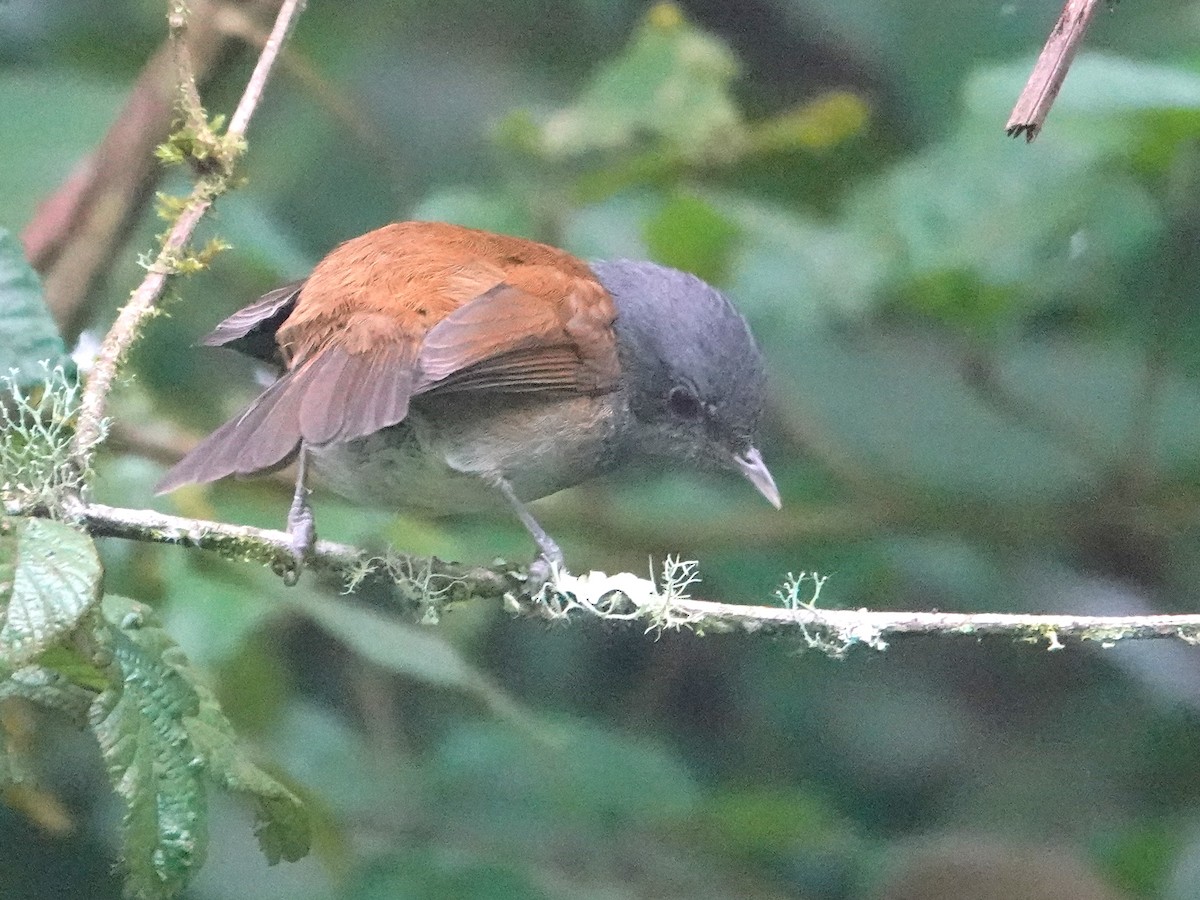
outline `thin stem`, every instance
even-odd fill
[[[82,398],[73,449],[76,467],[83,472],[89,468],[91,457],[104,432],[104,417],[108,395],[124,356],[137,337],[143,324],[152,315],[174,269],[174,262],[186,247],[196,227],[214,201],[228,186],[228,180],[200,177],[143,280],[133,292],[103,341]],[[274,26],[230,122],[227,137],[242,138],[259,102],[283,42],[304,5],[304,0],[285,0],[280,7]],[[172,39],[181,42],[183,29],[172,23]],[[173,7],[172,19],[179,14],[180,2]],[[185,65],[188,59],[185,54],[176,57]],[[183,78],[195,81],[190,75],[184,73]]]
[[[209,126],[199,93],[196,75],[187,38],[187,33],[191,12],[186,0],[175,0],[168,16],[169,42],[176,69],[176,79],[179,96],[178,106],[189,126],[198,132],[209,132]]]
[[[1047,40],[1031,74],[1016,103],[1005,128],[1007,134],[1011,137],[1025,136],[1027,142],[1032,141],[1040,131],[1065,79],[1067,73],[1090,22],[1102,0],[1068,0]]]
[[[305,4],[305,0],[285,0],[281,8],[241,98],[230,121],[228,132],[239,137],[244,135],[251,119],[257,108],[268,80],[278,60],[284,44]]]

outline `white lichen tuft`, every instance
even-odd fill
[[[664,561],[659,579],[640,577],[631,573],[608,574],[596,571],[577,576],[561,570],[555,571],[536,599],[551,618],[563,618],[578,609],[607,620],[626,620],[647,619],[647,632],[689,627],[703,616],[680,606],[691,599],[687,589],[700,581],[697,562],[669,556]]]
[[[440,610],[449,600],[454,589],[466,585],[463,580],[434,572],[430,561],[422,561],[416,564],[408,557],[397,553],[389,548],[384,555],[360,559],[347,571],[343,594],[355,593],[366,578],[373,574],[382,573],[397,587],[403,590],[405,600],[420,608],[420,619],[423,624],[436,624],[440,617]]]
[[[820,594],[829,576],[822,576],[815,572],[802,572],[798,575],[789,572],[782,587],[774,594],[785,608],[798,612],[807,612],[812,621],[798,623],[805,649],[816,650],[834,659],[843,659],[854,645],[863,645],[879,651],[886,650],[887,645],[878,629],[865,622],[857,621],[851,624],[831,621],[822,617],[822,611],[816,606]],[[811,594],[805,600],[805,582],[812,582]]]
[[[65,499],[82,491],[90,475],[72,456],[72,443],[81,393],[80,381],[60,366],[42,362],[43,381],[32,388],[23,387],[15,369],[0,377],[0,498],[8,510],[43,510],[53,515],[62,509]],[[102,441],[107,430],[107,420],[102,425],[96,443]]]

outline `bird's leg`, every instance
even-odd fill
[[[532,537],[540,550],[540,556],[530,565],[530,580],[531,590],[535,590],[547,581],[555,569],[561,570],[565,568],[565,557],[557,544],[547,533],[532,515],[526,506],[517,496],[511,484],[504,477],[496,476],[491,481],[508,501],[513,508],[518,518]]]
[[[305,446],[302,442],[298,454],[296,484],[292,502],[287,517],[287,532],[290,537],[289,558],[280,560],[276,566],[276,571],[283,579],[286,585],[293,586],[297,582],[307,556],[315,544],[316,539],[314,514],[308,502],[309,490],[306,485],[307,461],[307,454]]]

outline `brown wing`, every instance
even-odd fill
[[[352,355],[334,346],[283,375],[241,413],[199,442],[155,487],[160,494],[191,482],[205,483],[233,475],[249,475],[269,472],[291,463],[302,441],[315,444],[352,439],[379,429],[375,422],[397,423],[405,418],[412,390],[413,356],[411,345],[397,345],[371,355]],[[354,397],[354,386],[369,380],[375,389],[360,400]]]
[[[509,280],[525,284],[525,288],[503,282],[449,315],[427,333],[419,356],[420,377],[414,393],[452,390],[495,391],[511,392],[557,390],[599,394],[614,389],[619,372],[612,327],[615,314],[610,296],[595,282],[551,272],[526,270],[509,273]]]
[[[191,481],[210,481],[233,474],[252,474],[286,465],[303,442],[314,444],[353,440],[403,421],[412,395],[437,390],[514,390],[567,389],[591,393],[614,388],[618,369],[612,326],[615,315],[611,299],[584,264],[567,253],[533,242],[438,223],[398,223],[344,243],[322,261],[294,295],[269,295],[222,323],[210,342],[242,347],[269,334],[288,371],[244,412],[209,436],[168,473],[157,489],[161,492]]]
[[[206,346],[224,346],[267,362],[282,363],[275,338],[278,329],[294,309],[304,283],[300,280],[266,293],[253,303],[239,310],[224,320],[199,343]]]

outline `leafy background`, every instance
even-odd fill
[[[283,517],[288,488],[270,481],[150,496],[162,464],[153,451],[209,429],[255,392],[253,368],[191,344],[246,299],[304,272],[335,242],[395,218],[441,218],[549,240],[587,257],[645,256],[693,270],[726,288],[750,319],[769,358],[773,394],[764,447],[786,501],[776,514],[741,484],[667,471],[577,489],[539,505],[575,568],[645,571],[648,557],[674,550],[700,559],[705,598],[763,603],[789,570],[828,572],[824,603],[857,607],[1124,613],[1195,610],[1200,417],[1197,216],[1200,211],[1200,17],[1192,2],[1125,3],[1098,17],[1041,139],[1026,147],[1000,131],[1058,4],[911,4],[882,0],[690,0],[675,8],[609,0],[407,3],[311,2],[292,44],[323,85],[281,74],[251,131],[246,183],[204,227],[236,247],[186,283],[140,344],[113,406],[119,433],[99,465],[98,500],[275,527]],[[420,627],[310,580],[288,591],[266,572],[172,549],[104,542],[106,588],[152,606],[215,690],[235,727],[307,802],[316,823],[312,856],[269,869],[255,846],[250,804],[213,796],[208,862],[186,895],[197,898],[453,897],[1194,898],[1200,889],[1200,655],[1181,644],[1050,651],[1001,641],[912,639],[836,662],[787,642],[509,619],[500,609],[466,606]],[[0,225],[16,233],[105,130],[164,29],[159,0],[9,0],[0,18]],[[40,787],[0,806],[0,897],[120,896],[113,865],[120,812],[93,744],[51,715],[30,714],[17,731],[30,743]],[[529,555],[528,540],[507,521],[423,519],[355,510],[323,495],[317,509],[324,536],[478,562]],[[139,275],[137,260],[159,226],[150,216],[115,262],[92,322],[98,334]],[[228,110],[248,69],[243,65],[206,92],[210,109]]]

